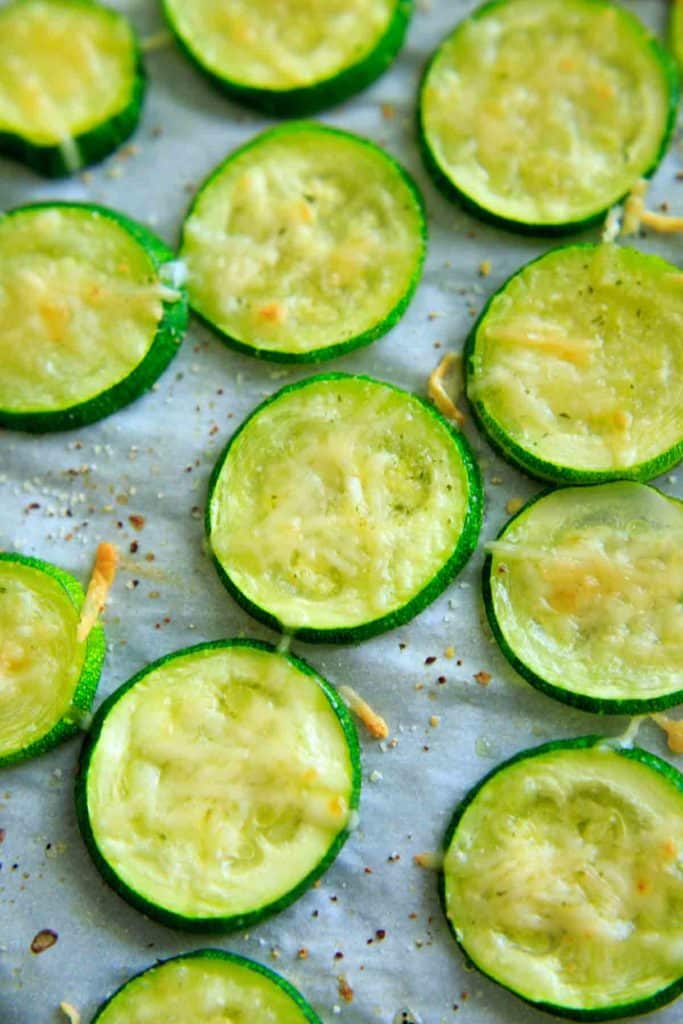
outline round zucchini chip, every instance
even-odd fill
[[[594,483],[615,479],[648,480],[675,465],[683,455],[683,410],[678,382],[683,374],[683,276],[680,270],[657,257],[611,244],[573,246],[555,249],[521,269],[490,299],[466,344],[467,393],[477,419],[493,445],[514,464],[534,476],[557,482]]]
[[[195,952],[164,960],[135,976],[118,989],[99,1009],[92,1024],[148,1024],[162,1021],[168,1024],[184,1021],[206,1022],[267,1021],[271,1024],[322,1024],[319,1018],[297,990],[283,978],[257,962],[216,949],[202,949]]]
[[[173,253],[147,229],[106,208],[86,204],[50,203],[18,208],[0,216],[0,427],[39,432],[72,429],[99,420],[134,400],[154,383],[176,353],[187,323],[187,301],[183,290],[172,279],[176,270]]]
[[[571,1020],[600,1021],[647,1013],[673,1000],[683,989],[683,932],[681,910],[683,895],[680,861],[683,850],[683,775],[668,763],[640,749],[615,749],[598,736],[550,743],[518,754],[485,777],[461,802],[447,831],[441,891],[445,912],[454,935],[469,960],[484,974],[536,1008]]]
[[[531,501],[505,526],[498,539],[487,547],[490,553],[484,567],[484,602],[491,627],[504,655],[524,678],[555,699],[596,713],[645,714],[683,702],[683,659],[680,639],[683,634],[683,503],[644,485],[631,482],[616,482],[597,486],[559,489]]]
[[[181,256],[187,266],[190,300],[193,310],[222,336],[229,345],[251,355],[282,362],[309,362],[332,358],[369,343],[388,331],[402,316],[419,281],[426,248],[426,224],[422,200],[416,185],[400,165],[375,145],[352,134],[312,123],[298,122],[266,131],[229,156],[199,190],[184,226]]]
[[[402,45],[412,10],[412,0],[331,0],[313,5],[305,0],[284,0],[275,4],[267,0],[163,0],[167,21],[186,54],[214,85],[238,101],[276,115],[301,116],[338,103],[368,86],[390,66]]]
[[[554,233],[577,230],[599,221],[611,206],[621,200],[639,179],[652,173],[663,156],[674,130],[678,97],[678,75],[674,61],[632,14],[608,0],[494,0],[475,11],[442,43],[426,69],[420,95],[420,135],[425,162],[439,186],[476,215],[510,229],[534,233]]]
[[[360,765],[357,735],[345,706],[332,687],[303,662],[254,641],[220,641],[182,650],[149,665],[115,692],[98,710],[82,753],[76,787],[76,806],[80,828],[93,860],[107,882],[133,906],[165,924],[189,930],[223,932],[252,924],[292,903],[329,867],[349,835],[360,796]]]
[[[50,178],[68,175],[104,158],[132,133],[139,119],[145,88],[145,78],[135,34],[126,17],[91,0],[15,0],[0,8],[0,151],[20,160]]]
[[[38,559],[14,553],[0,552],[0,766],[7,766],[44,753],[80,730],[79,722],[90,709],[99,680],[105,652],[103,628],[97,623],[84,641],[78,639],[77,630],[85,594],[77,580],[63,570]]]
[[[207,534],[218,572],[229,591],[248,612],[275,629],[307,641],[356,643],[407,622],[444,590],[475,548],[481,523],[483,498],[479,472],[466,440],[424,401],[391,385],[365,377],[331,374],[317,376],[282,389],[254,411],[228,443],[212,475],[207,508]]]

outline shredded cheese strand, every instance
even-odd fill
[[[668,746],[671,751],[677,754],[683,755],[683,719],[672,719],[663,714],[660,713],[651,715],[652,720],[666,733]]]
[[[660,233],[676,233],[683,232],[683,217],[672,216],[645,209],[645,199],[650,183],[645,179],[640,179],[634,186],[624,205],[624,214],[621,232],[622,236],[636,235],[642,224]]]
[[[350,709],[360,720],[373,738],[384,739],[388,736],[389,730],[386,721],[372,709],[370,705],[350,686],[344,685],[339,688],[340,693]]]
[[[439,411],[449,420],[460,426],[464,425],[465,417],[455,403],[462,392],[462,357],[454,352],[449,352],[442,359],[429,377],[427,390],[429,398]],[[454,398],[447,392],[445,380],[449,376],[453,386]]]
[[[107,542],[103,542],[98,547],[92,575],[90,580],[77,629],[77,639],[80,644],[85,641],[95,625],[106,603],[108,595],[114,580],[118,564],[118,552],[115,546]]]

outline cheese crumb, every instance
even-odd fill
[[[683,755],[683,719],[672,719],[663,714],[653,714],[651,717],[662,730],[666,733],[668,746],[672,752]]]
[[[59,1003],[59,1008],[69,1022],[69,1024],[80,1024],[81,1018],[80,1013],[69,1003],[64,1001]]]
[[[440,870],[443,865],[443,857],[441,853],[437,852],[422,852],[414,855],[413,860],[414,864],[426,870]]]

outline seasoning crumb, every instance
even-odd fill
[[[69,1003],[64,1001],[59,1003],[59,1008],[69,1022],[69,1024],[80,1024],[81,1018],[80,1013]]]
[[[51,929],[43,929],[34,936],[30,946],[31,951],[35,954],[39,954],[55,945],[58,939],[57,933]]]
[[[4,828],[0,828],[0,844],[3,842],[6,836],[6,831]]]
[[[338,950],[334,954],[334,959],[336,960],[340,960],[344,958],[344,954],[343,952]]]
[[[515,514],[523,507],[524,503],[523,499],[516,497],[511,497],[506,503],[505,509],[508,514],[511,515]]]
[[[440,716],[436,715],[431,715],[429,722],[430,726],[434,728],[439,725],[441,720]]]
[[[489,685],[492,678],[491,674],[485,671],[480,671],[474,674],[474,678],[479,685],[484,687]]]
[[[455,651],[454,647],[449,645],[444,651],[444,656],[449,659],[453,659],[455,655]]]
[[[128,519],[132,527],[137,531],[142,530],[145,525],[146,520],[144,516],[140,514],[130,514]]]
[[[492,265],[490,260],[486,259],[479,264],[478,272],[480,277],[487,277],[491,273]]]
[[[382,941],[385,939],[386,935],[386,930],[382,928],[376,930],[376,936],[375,936],[378,941]]]
[[[436,656],[429,656],[424,660],[425,665],[430,665],[436,662],[437,659]]]
[[[348,1003],[352,1002],[354,997],[354,992],[347,980],[342,974],[338,978],[338,991],[341,998]]]
[[[280,950],[276,947],[272,947],[270,951],[270,955],[272,959],[276,960],[280,958],[281,954]]]
[[[301,947],[297,953],[297,958],[300,960],[305,960],[309,958],[309,950],[305,947]]]
[[[438,870],[442,867],[443,859],[441,854],[436,852],[422,852],[414,855],[413,860],[414,864],[426,870]]]
[[[382,103],[380,108],[382,115],[385,119],[390,119],[394,118],[396,113],[396,109],[394,105],[390,103]]]

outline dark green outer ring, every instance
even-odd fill
[[[290,890],[270,903],[250,911],[225,916],[193,917],[169,910],[152,902],[121,879],[100,851],[90,820],[87,801],[87,784],[91,759],[108,715],[116,703],[132,688],[149,674],[175,659],[206,651],[234,648],[253,649],[277,655],[285,659],[296,669],[314,680],[323,692],[342,729],[347,744],[352,772],[352,786],[348,810],[355,811],[359,807],[361,783],[360,747],[354,723],[345,704],[331,684],[304,661],[290,654],[280,652],[273,646],[259,641],[238,639],[207,642],[173,652],[144,667],[107,698],[95,713],[90,731],[85,738],[79,759],[75,782],[75,801],[76,817],[83,840],[95,865],[108,885],[127,902],[143,913],[167,926],[193,932],[223,933],[247,927],[283,910],[305,893],[333,862],[352,831],[345,827],[337,835],[317,865]]]
[[[393,157],[373,142],[350,132],[313,122],[293,122],[263,131],[233,152],[214,169],[200,186],[186,214],[179,249],[181,253],[184,245],[184,227],[206,189],[211,186],[229,164],[267,139],[289,134],[317,131],[323,140],[326,135],[340,137],[364,147],[389,165],[408,190],[417,210],[421,234],[416,238],[417,258],[407,289],[395,305],[377,322],[359,334],[323,347],[302,352],[295,352],[257,347],[228,333],[215,323],[196,306],[191,305],[192,312],[231,348],[244,354],[269,361],[287,364],[312,364],[335,358],[370,344],[393,328],[407,309],[420,281],[426,256],[428,229],[425,203],[418,186],[408,171]]]
[[[493,635],[503,655],[519,675],[538,690],[556,700],[584,711],[600,714],[641,715],[663,710],[683,702],[683,687],[670,693],[650,698],[603,698],[582,693],[550,682],[541,677],[516,654],[499,623],[495,612],[491,582],[492,555],[487,553],[482,570],[482,593],[485,612]],[[533,497],[506,522],[497,535],[496,539],[502,539],[514,521],[528,512],[532,506],[556,490],[549,487]],[[650,487],[664,498],[683,506],[683,501]]]
[[[234,443],[253,418],[279,399],[310,384],[323,381],[354,380],[381,385],[417,402],[446,433],[456,448],[463,465],[467,482],[467,507],[462,529],[456,545],[449,558],[427,584],[404,605],[376,619],[348,627],[323,628],[319,627],[285,628],[277,617],[253,602],[239,589],[213,551],[212,558],[220,579],[234,600],[252,616],[277,632],[291,635],[304,642],[315,643],[356,644],[404,624],[421,612],[442,593],[463,567],[476,547],[483,517],[483,486],[479,468],[472,451],[464,435],[454,428],[434,407],[418,396],[386,382],[361,374],[327,373],[313,376],[284,387],[256,407],[233,435],[217,461],[209,481],[205,518],[205,527],[208,544],[211,549],[211,503],[218,479]]]
[[[82,668],[70,701],[71,712],[67,711],[45,734],[26,746],[5,755],[0,755],[0,768],[19,763],[44,753],[81,731],[81,727],[75,719],[79,712],[87,713],[91,708],[99,682],[106,649],[105,635],[101,624],[97,621],[87,637]],[[0,551],[0,561],[16,563],[30,567],[44,573],[55,581],[61,587],[76,610],[81,611],[85,595],[79,582],[65,570],[37,558],[16,553]]]
[[[518,762],[555,751],[569,749],[583,750],[602,745],[608,745],[618,755],[639,763],[665,777],[683,797],[683,774],[668,762],[638,747],[629,748],[619,747],[603,736],[590,735],[572,739],[554,740],[534,748],[523,750],[488,772],[465,796],[456,807],[445,833],[442,848],[445,854],[451,846],[457,828],[465,812],[483,787],[495,776]],[[578,1021],[605,1021],[651,1012],[673,1001],[683,990],[683,976],[653,995],[628,1003],[592,1009],[567,1007],[528,999],[489,973],[473,960],[457,935],[455,929],[446,912],[446,885],[445,872],[441,868],[438,881],[438,895],[448,928],[468,963],[475,967],[481,974],[522,1001],[543,1012],[562,1018]]]
[[[421,78],[417,110],[417,129],[418,143],[424,163],[435,185],[447,199],[457,202],[469,213],[489,224],[520,234],[544,237],[555,237],[585,230],[602,223],[609,209],[627,198],[629,192],[611,201],[592,214],[568,221],[533,223],[504,216],[481,205],[456,185],[439,163],[428,141],[422,114],[422,96],[432,66],[440,54],[443,44],[459,31],[464,22],[460,22],[452,32],[448,34],[428,61]],[[624,18],[639,28],[645,45],[652,51],[660,67],[669,96],[667,116],[659,148],[650,165],[640,176],[648,179],[656,171],[670,144],[676,128],[679,98],[679,71],[673,58],[635,17],[621,6],[601,0],[592,0],[596,5],[613,8]],[[510,0],[489,0],[468,16],[466,21],[481,19],[497,7],[507,4]]]
[[[0,426],[13,430],[40,433],[76,429],[107,417],[133,401],[152,386],[177,353],[187,326],[188,318],[187,296],[184,286],[176,288],[181,297],[173,301],[162,300],[163,313],[151,345],[143,359],[130,374],[109,388],[83,401],[63,409],[17,412],[0,408]],[[15,208],[0,215],[0,219],[33,210],[57,208],[81,210],[113,221],[130,235],[146,253],[156,273],[164,263],[175,260],[175,254],[148,229],[120,213],[96,204],[71,202],[40,202]]]
[[[287,89],[262,88],[246,85],[219,74],[209,68],[199,53],[193,49],[191,41],[182,37],[174,23],[167,1],[163,0],[163,9],[166,20],[182,51],[211,84],[236,101],[271,115],[283,117],[305,116],[340,103],[372,83],[390,66],[402,46],[413,9],[413,0],[395,0],[395,10],[386,29],[371,51],[359,60],[330,77],[304,86]]]

